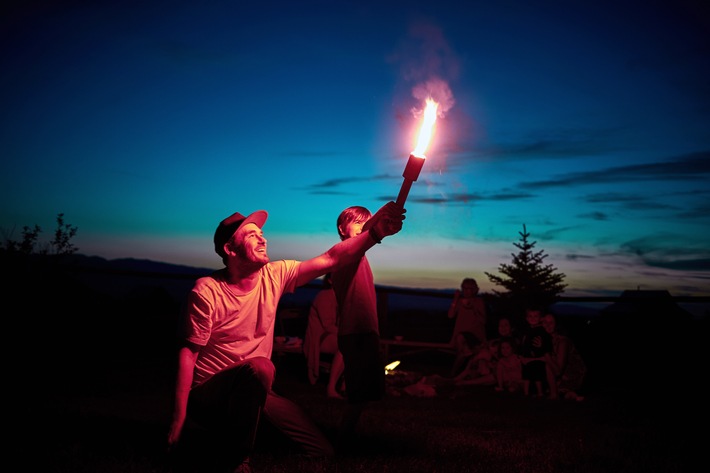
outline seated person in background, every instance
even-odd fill
[[[489,342],[485,342],[473,348],[473,354],[468,360],[463,370],[452,379],[455,386],[488,385],[493,386],[496,382],[496,372],[497,358],[495,349],[489,346]]]
[[[337,333],[338,329],[336,320],[337,304],[334,291],[332,287],[331,274],[329,273],[323,276],[323,287],[315,297],[310,307],[304,341],[304,352],[307,361],[308,379],[312,385],[317,384],[320,374],[321,353],[332,354],[332,359],[327,390],[327,397],[344,399],[338,390],[338,382],[343,374],[344,366],[342,355],[338,349],[337,340]]]
[[[568,336],[560,332],[557,328],[556,316],[548,312],[542,318],[542,325],[552,338],[553,351],[546,356],[548,376],[549,382],[554,383],[558,394],[561,398],[581,401],[585,399],[578,393],[585,379],[587,368],[584,361],[573,342]]]
[[[496,391],[507,391],[512,393],[521,390],[523,385],[522,372],[522,362],[515,350],[515,341],[510,337],[505,337],[500,339],[498,346],[498,350],[499,356],[496,365],[496,381],[497,379]]]
[[[511,339],[517,345],[518,337],[513,327],[512,322],[510,318],[506,316],[501,316],[498,321],[497,330],[497,336],[491,340],[499,341],[505,338]]]
[[[455,291],[452,303],[448,311],[448,318],[455,319],[455,323],[450,343],[456,351],[456,357],[453,364],[451,374],[455,376],[461,369],[471,354],[470,347],[476,343],[481,343],[487,340],[486,332],[487,312],[484,300],[478,296],[479,288],[474,278],[464,278],[461,284],[461,289]]]
[[[452,377],[446,377],[438,375],[425,376],[419,383],[438,386],[461,386],[488,385],[492,386],[496,384],[496,358],[493,353],[487,342],[482,343],[477,343],[467,348],[471,354],[461,372]]]
[[[541,323],[542,309],[535,307],[528,307],[525,311],[525,318],[528,325],[523,334],[519,352],[523,366],[522,370],[523,384],[523,391],[527,397],[530,393],[531,384],[534,385],[536,397],[542,397],[544,393],[544,382],[548,382],[546,364],[547,355],[551,354],[553,349],[552,344],[552,337],[544,328]],[[555,383],[551,383],[550,390],[550,397],[557,398],[556,386]]]

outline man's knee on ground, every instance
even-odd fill
[[[266,392],[270,391],[272,386],[275,375],[275,368],[271,360],[265,357],[255,357],[247,361],[255,377],[264,388]]]

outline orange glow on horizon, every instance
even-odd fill
[[[438,108],[439,104],[429,97],[426,101],[426,106],[423,115],[423,121],[420,130],[416,147],[411,154],[418,157],[425,158],[425,152],[430,142],[433,132],[434,126],[436,121]]]

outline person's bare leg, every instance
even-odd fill
[[[332,361],[329,379],[327,387],[327,396],[331,398],[344,399],[344,398],[339,392],[337,388],[337,384],[343,373],[344,369],[344,364],[342,355],[338,350],[334,355]]]
[[[451,371],[450,376],[454,377],[459,374],[461,370],[467,362],[472,353],[470,348],[464,336],[458,333],[454,340],[455,358],[452,367]]]

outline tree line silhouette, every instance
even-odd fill
[[[544,260],[548,257],[544,250],[534,251],[537,241],[529,241],[530,234],[523,223],[523,231],[519,232],[520,240],[512,244],[519,250],[517,254],[512,252],[512,262],[499,264],[498,270],[502,275],[484,272],[491,282],[505,289],[504,291],[493,290],[494,294],[500,299],[503,305],[512,310],[522,310],[526,304],[535,304],[545,306],[552,305],[568,285],[563,282],[566,275],[562,273],[552,264],[546,264]],[[77,227],[65,222],[63,213],[59,213],[56,220],[57,227],[51,240],[43,244],[39,239],[42,229],[36,224],[32,227],[24,226],[19,240],[13,239],[12,232],[3,231],[3,240],[0,244],[0,251],[8,257],[25,255],[46,256],[52,255],[65,256],[77,253],[78,249],[72,242],[78,231]]]

